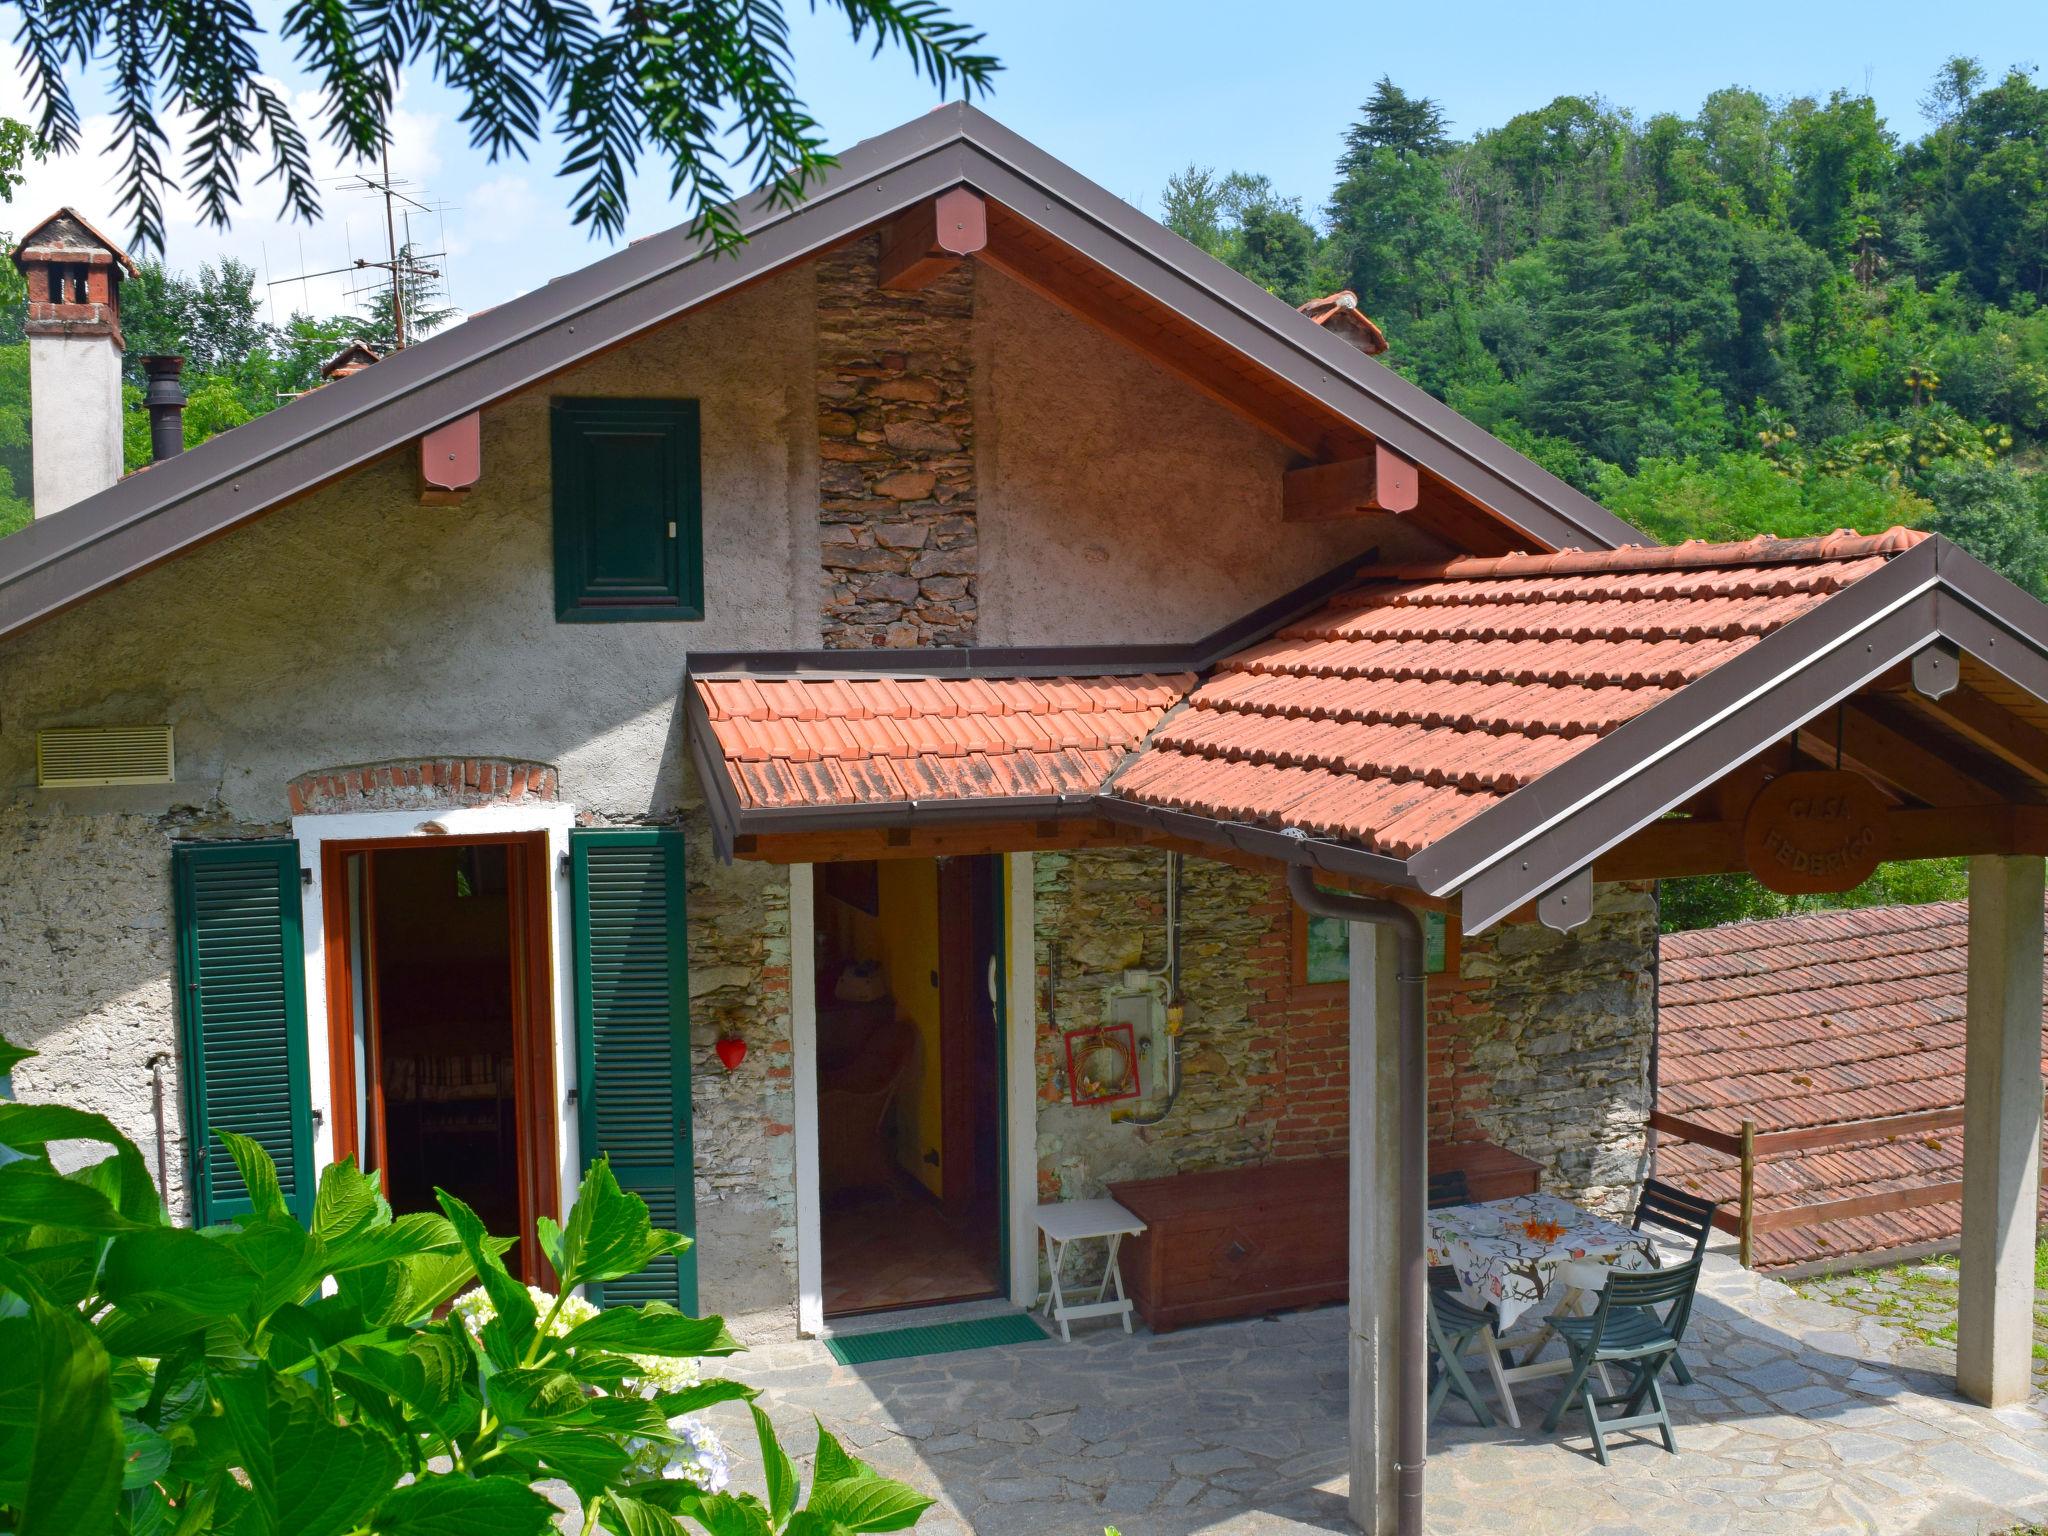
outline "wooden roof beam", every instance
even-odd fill
[[[1376,513],[1403,513],[1415,511],[1419,501],[1420,477],[1416,464],[1382,444],[1376,443],[1368,453],[1360,457],[1303,466],[1287,471],[1283,482],[1283,521],[1297,523],[1336,521]]]
[[[932,199],[916,204],[892,220],[884,231],[879,266],[879,286],[888,291],[907,292],[922,289],[969,256],[985,249],[989,230],[985,200],[964,185],[949,190]]]

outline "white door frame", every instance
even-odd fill
[[[1008,1134],[1005,1148],[1011,1300],[1022,1307],[1033,1304],[1038,1288],[1035,1211],[1037,1202],[1036,981],[1033,857],[1030,853],[1001,854],[1004,903],[1004,1075]],[[822,1286],[821,1186],[817,1107],[814,866],[789,865],[792,1086],[799,1332],[816,1337],[825,1331]]]
[[[558,1185],[565,1208],[580,1182],[578,1124],[573,1095],[577,1085],[573,949],[566,858],[569,834],[575,824],[574,806],[560,802],[387,812],[341,812],[295,816],[291,826],[301,857],[309,1103],[317,1118],[313,1138],[315,1167],[334,1160],[333,1064],[329,1059],[327,958],[325,952],[324,844],[418,838],[422,843],[490,834],[544,832],[551,878],[548,883],[552,1016],[557,1102]]]

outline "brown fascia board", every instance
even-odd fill
[[[151,468],[0,541],[0,636],[36,622],[498,399],[533,385],[783,266],[812,257],[917,202],[959,185],[972,185],[1188,318],[1288,383],[1417,461],[1535,542],[1554,548],[1647,543],[1645,536],[1298,312],[974,109],[956,102],[856,145],[796,208],[779,208],[757,193],[734,210],[748,242],[731,256],[709,256],[685,226],[649,237]]]
[[[1333,596],[1369,576],[1379,553],[1376,547],[1347,560],[1197,640],[1178,644],[1017,647],[950,646],[915,649],[825,649],[693,653],[688,660],[688,678],[787,676],[844,677],[995,677],[1114,676],[1207,671],[1229,656],[1269,636],[1288,623],[1320,608]]]
[[[1946,638],[2036,696],[2048,701],[2048,609],[1945,539],[1928,539],[1602,739],[1565,765],[1505,799],[1409,860],[1425,891],[1460,895],[1466,932],[1479,932],[1585,867],[1601,854],[1937,638]]]

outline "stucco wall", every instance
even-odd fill
[[[1281,521],[1281,474],[1294,460],[1289,449],[1151,360],[992,269],[976,269],[977,482],[981,519],[978,644],[1008,646],[1196,640],[1368,548],[1380,547],[1386,560],[1421,558],[1436,547],[1395,517],[1308,526]]]

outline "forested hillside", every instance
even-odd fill
[[[1461,140],[1436,104],[1382,79],[1333,154],[1333,188],[1321,208],[1281,195],[1254,170],[1187,169],[1164,189],[1162,216],[1177,231],[1292,302],[1348,287],[1390,339],[1386,362],[1662,541],[1914,526],[1945,532],[2036,594],[2048,598],[2048,142],[2048,93],[2018,68],[1993,81],[1975,61],[1953,58],[1936,77],[1910,130],[1887,124],[1864,95],[1773,101],[1738,87],[1715,92],[1693,115],[1640,118],[1603,98],[1567,97]],[[1744,878],[1666,883],[1666,926],[1689,927],[1821,903],[1946,899],[1964,894],[1960,862],[1890,866],[1850,898],[1779,899]]]

